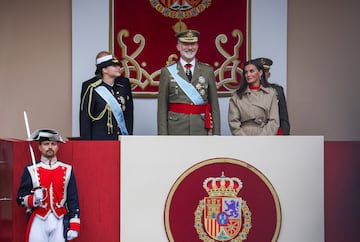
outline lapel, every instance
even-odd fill
[[[188,79],[185,73],[184,69],[181,64],[179,60],[177,63],[177,68],[179,76],[186,80],[188,80]]]

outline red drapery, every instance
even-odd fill
[[[241,66],[246,61],[248,54],[248,35],[249,0],[229,0],[225,1],[217,0],[134,0],[130,1],[122,0],[113,0],[112,47],[115,55],[122,60],[123,65],[122,69],[123,75],[129,77],[132,83],[134,96],[152,97],[157,95],[158,87],[158,80],[161,68],[166,65],[177,60],[179,55],[176,46],[177,40],[174,34],[181,29],[197,29],[200,33],[198,59],[214,67],[217,81],[219,95],[227,95],[239,86],[242,70]]]

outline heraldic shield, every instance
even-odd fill
[[[205,241],[242,241],[246,239],[251,227],[251,213],[245,201],[240,197],[236,197],[243,185],[241,179],[234,177],[228,178],[223,173],[221,177],[211,177],[204,180],[203,186],[209,195],[209,197],[205,197],[204,199],[199,201],[199,204],[195,213],[195,227],[199,235],[199,238]]]
[[[217,240],[224,241],[232,239],[237,236],[240,231],[241,227],[241,209],[240,211],[241,198],[214,197],[216,198],[208,197],[204,198],[205,203],[204,216],[204,226],[207,233],[213,238]]]

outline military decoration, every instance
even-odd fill
[[[199,93],[203,96],[206,94],[206,89],[207,91],[208,85],[206,83],[206,79],[202,76],[201,75],[198,79],[198,83],[195,86]]]
[[[204,84],[206,81],[204,77],[202,76],[200,76],[198,80],[199,80],[199,83]]]

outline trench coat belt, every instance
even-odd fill
[[[257,119],[251,119],[244,121],[241,122],[242,125],[253,125],[261,127],[264,127],[267,123],[266,119],[265,122],[263,119],[259,119],[255,118]]]
[[[211,105],[207,103],[205,104],[196,105],[192,104],[176,103],[171,103],[169,106],[169,111],[178,113],[189,114],[205,114],[205,128],[209,129],[212,128],[212,116],[210,111],[211,109]]]

